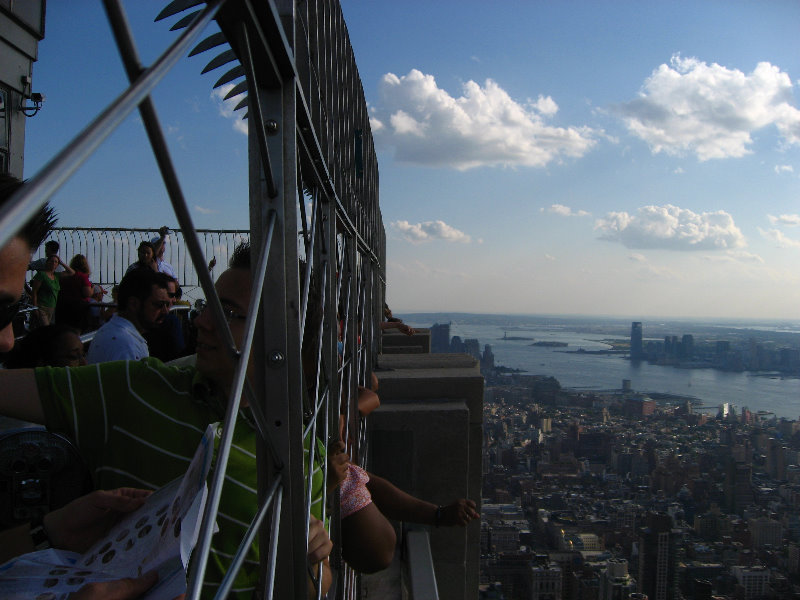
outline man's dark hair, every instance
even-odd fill
[[[24,225],[17,235],[23,238],[28,244],[32,251],[40,246],[44,239],[50,233],[56,222],[56,216],[52,207],[48,203]],[[24,186],[24,182],[8,174],[0,174],[0,207],[5,205],[12,194]]]
[[[11,353],[5,361],[5,366],[10,369],[23,368],[33,368],[41,366],[54,366],[56,353],[59,349],[57,343],[61,337],[69,333],[79,334],[78,330],[67,325],[59,323],[36,329],[27,334],[22,340],[16,343]]]
[[[251,247],[249,241],[241,241],[235,248],[229,262],[229,268],[251,269]]]
[[[138,245],[137,250],[139,250],[143,248],[144,247],[148,247],[152,250],[154,250],[153,245],[148,241],[144,240]]]
[[[119,308],[123,310],[127,309],[130,298],[136,298],[143,302],[151,295],[153,286],[167,290],[167,284],[170,278],[167,274],[156,272],[150,269],[135,269],[126,274],[122,279],[119,285],[118,296],[118,302]]]
[[[45,250],[46,252],[51,250],[52,248],[53,252],[53,253],[57,253],[60,248],[60,243],[54,240],[50,240],[45,243]]]

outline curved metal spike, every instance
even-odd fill
[[[240,64],[228,71],[221,77],[218,80],[214,85],[213,88],[217,88],[223,85],[232,81],[237,78],[245,75],[244,69]]]
[[[176,14],[185,10],[204,3],[204,0],[174,0],[164,8],[157,16],[154,21],[158,21]]]
[[[247,81],[242,81],[231,89],[223,99],[226,100],[239,95],[247,91]]]
[[[201,11],[196,11],[183,17],[170,28],[170,31],[173,31],[187,27]]]
[[[201,41],[188,55],[189,57],[194,56],[202,52],[223,44],[228,42],[227,41],[223,33],[218,32]]]
[[[245,113],[243,117],[242,116],[242,120],[247,120],[248,118],[249,113]]]
[[[211,61],[207,65],[202,71],[201,74],[204,74],[223,65],[236,59],[235,53],[231,50],[227,50],[216,57]]]
[[[248,106],[248,98],[246,97],[238,103],[234,109],[234,111],[239,110],[244,107]]]

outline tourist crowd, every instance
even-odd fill
[[[141,506],[150,490],[163,486],[184,473],[207,426],[223,420],[238,363],[210,310],[200,310],[190,323],[171,310],[182,294],[173,269],[163,258],[168,229],[162,226],[157,237],[138,246],[138,258],[119,283],[111,307],[102,302],[105,291],[92,284],[88,260],[78,253],[67,265],[60,260],[56,241],[45,244],[45,257],[29,265],[30,257],[48,235],[55,221],[51,209],[44,209],[0,250],[0,352],[5,353],[4,369],[0,369],[0,415],[38,424],[71,440],[92,474],[95,491],[0,533],[0,562],[47,546],[80,552],[99,540],[117,518]],[[311,516],[299,529],[308,531],[307,560],[311,572],[319,572],[323,596],[332,582],[328,557],[333,548],[323,502],[339,494],[341,509],[341,556],[355,571],[373,572],[386,568],[394,557],[396,537],[392,519],[438,526],[463,526],[478,517],[474,502],[462,498],[442,507],[407,494],[379,475],[367,472],[351,461],[353,437],[345,426],[349,399],[342,393],[342,427],[335,441],[317,439],[309,428],[303,443],[306,455],[315,459],[303,461]],[[258,507],[255,422],[245,393],[238,413],[202,596],[215,594]],[[225,317],[236,345],[241,348],[253,289],[249,244],[239,245],[215,285]],[[307,393],[314,399],[319,385],[317,374],[322,306],[311,285],[302,351]],[[72,598],[137,598],[157,582],[156,573],[146,573],[137,578],[89,584],[72,594]],[[256,593],[260,572],[256,541],[236,578],[231,597],[250,598]],[[35,328],[16,344],[11,325],[18,312],[28,269],[36,271],[30,283]],[[365,416],[380,405],[376,377],[369,387],[358,387],[358,398],[351,403]],[[0,175],[0,208],[23,182]],[[78,334],[95,331],[87,353]],[[410,336],[415,332],[398,321],[386,321]],[[260,366],[249,362],[246,373],[249,378],[261,372]],[[309,595],[316,597],[316,579],[309,576]]]

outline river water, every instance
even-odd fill
[[[689,369],[654,365],[644,362],[637,365],[620,355],[595,355],[566,352],[579,349],[598,350],[611,348],[603,340],[609,339],[610,335],[571,331],[560,326],[557,330],[527,326],[520,328],[476,323],[474,318],[469,322],[451,324],[451,335],[479,339],[482,351],[485,344],[491,344],[495,358],[495,364],[525,370],[527,374],[554,376],[563,387],[592,390],[621,389],[623,379],[630,379],[633,390],[644,392],[660,392],[696,397],[702,404],[704,412],[715,412],[719,405],[726,402],[735,404],[737,412],[746,406],[752,411],[769,411],[780,417],[800,419],[800,378],[759,376],[748,372],[737,373],[708,369]],[[533,338],[537,341],[555,341],[568,343],[567,348],[559,348],[531,346],[532,340],[502,340],[505,331],[510,336]],[[432,323],[408,319],[408,323],[414,326],[429,327]]]

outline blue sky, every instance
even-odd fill
[[[800,311],[800,49],[800,2],[414,2],[345,0],[343,8],[370,110],[380,165],[381,202],[388,240],[388,300],[396,311],[605,314],[639,318],[650,316],[797,318]],[[209,57],[185,58],[154,95],[198,228],[246,228],[246,139],[242,124],[210,89],[221,72],[199,75]],[[34,72],[34,87],[48,96],[43,111],[27,123],[26,175],[30,175],[124,87],[125,77],[97,2],[49,2],[47,31]],[[54,200],[64,225],[153,226],[174,224],[138,118],[134,115]],[[164,3],[140,0],[125,3],[145,63],[174,39],[168,24],[151,22]]]

